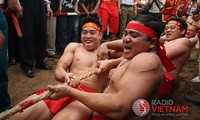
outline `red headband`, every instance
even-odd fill
[[[100,28],[97,24],[90,22],[86,23],[85,23],[82,28],[83,29],[86,27],[92,27],[99,31],[100,31]]]
[[[173,24],[179,26],[180,28],[184,28],[183,25],[178,21],[172,20],[167,23],[169,24]]]
[[[159,56],[162,63],[162,64],[168,72],[172,71],[172,70],[176,69],[176,68],[170,60],[166,55],[165,47],[164,47],[163,43],[162,43],[158,40],[158,41],[157,44],[158,46],[156,51],[158,56]],[[145,34],[152,38],[156,38],[158,39],[158,38],[158,34],[153,30],[150,28],[138,23],[131,23],[129,22],[126,28],[127,29],[131,29],[136,30]]]
[[[133,29],[143,33],[147,35],[152,38],[158,38],[158,36],[156,32],[148,27],[145,26],[141,24],[135,23],[133,23],[129,22],[126,28],[127,29]]]

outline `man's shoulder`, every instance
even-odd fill
[[[154,67],[158,66],[159,63],[160,65],[160,60],[158,56],[155,52],[145,52],[141,53],[137,55],[133,58],[132,57],[131,64],[129,65],[138,66],[140,68],[146,67],[150,65],[152,66],[150,67]]]
[[[156,55],[155,52],[144,52],[137,54],[133,59],[138,60],[142,59],[140,60],[145,60],[145,58],[149,58],[149,57],[153,58],[157,57],[157,53]]]
[[[69,43],[67,47],[77,47],[82,45],[82,43],[72,42],[70,43]]]
[[[68,50],[75,50],[83,45],[80,43],[72,42],[68,44],[66,48]]]
[[[181,38],[175,39],[174,42],[178,45],[183,45],[186,46],[184,45],[190,46],[190,42],[189,38],[185,37],[183,37]]]
[[[190,46],[191,48],[191,43],[189,39],[190,38],[183,37],[181,38],[175,39],[169,42],[166,42],[165,46],[167,50],[168,49],[170,48],[171,49],[179,49],[185,47],[189,48]]]

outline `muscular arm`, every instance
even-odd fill
[[[116,93],[111,94],[109,93],[90,93],[79,91],[70,87],[61,85],[64,92],[62,95],[67,96],[65,95],[69,95],[78,100],[93,110],[114,119],[125,119],[127,116],[132,110],[131,108],[135,100],[139,99],[140,98],[148,99],[148,98],[152,93],[153,92],[159,88],[160,83],[163,78],[163,73],[162,66],[160,62],[158,57],[154,57],[157,55],[154,55],[144,54],[139,56],[135,60],[131,60],[125,73],[122,77],[121,79],[113,81],[117,83],[116,90],[117,88]],[[60,90],[58,89],[54,89],[58,92]],[[55,97],[52,94],[51,98]],[[52,85],[49,89],[51,90]]]
[[[168,57],[172,60],[175,58],[176,58],[186,53],[190,52],[191,43],[188,38],[179,38],[177,41],[172,44],[168,45],[168,44],[167,42],[165,46],[166,48],[166,53]],[[174,47],[175,46],[177,47]]]
[[[67,75],[67,70],[68,70],[73,61],[74,51],[79,45],[80,44],[74,43],[70,43],[65,49],[63,54],[59,60],[57,66],[56,65],[55,76],[56,80],[63,82],[65,78],[66,73]]]
[[[123,42],[120,38],[120,40],[110,41],[112,42],[107,42],[105,43],[108,48],[108,49],[112,49],[118,51],[123,51]]]
[[[196,36],[194,37],[193,37],[189,39],[191,43],[191,48],[193,48],[198,42],[198,37]]]
[[[119,53],[123,51],[123,41],[121,40],[116,40],[114,41],[106,42],[101,44],[98,50],[97,54],[98,60],[108,59],[108,55],[110,59],[111,58],[116,58],[116,54],[119,58],[119,54],[121,57],[121,53]]]

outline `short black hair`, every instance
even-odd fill
[[[102,26],[101,22],[97,19],[93,17],[84,17],[81,21],[81,27],[82,29],[83,25],[89,22],[90,22],[94,23],[100,27],[100,30],[102,30]]]
[[[150,15],[138,15],[134,17],[133,18],[132,20],[140,22],[145,26],[155,31],[158,35],[160,37],[163,32],[165,27],[164,24],[159,21],[154,17],[153,17]]]
[[[197,10],[193,11],[192,10],[192,15],[198,15],[199,13],[199,11]]]

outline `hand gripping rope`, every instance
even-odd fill
[[[4,120],[7,119],[13,115],[19,112],[23,112],[23,110],[35,104],[44,99],[49,97],[53,92],[49,91],[46,91],[46,92],[40,95],[36,98],[33,100],[28,100],[21,103],[12,108],[1,113],[0,114],[0,120]],[[79,81],[80,81],[91,76],[96,73],[97,73],[97,72],[96,68],[95,70],[89,72],[79,77]]]

